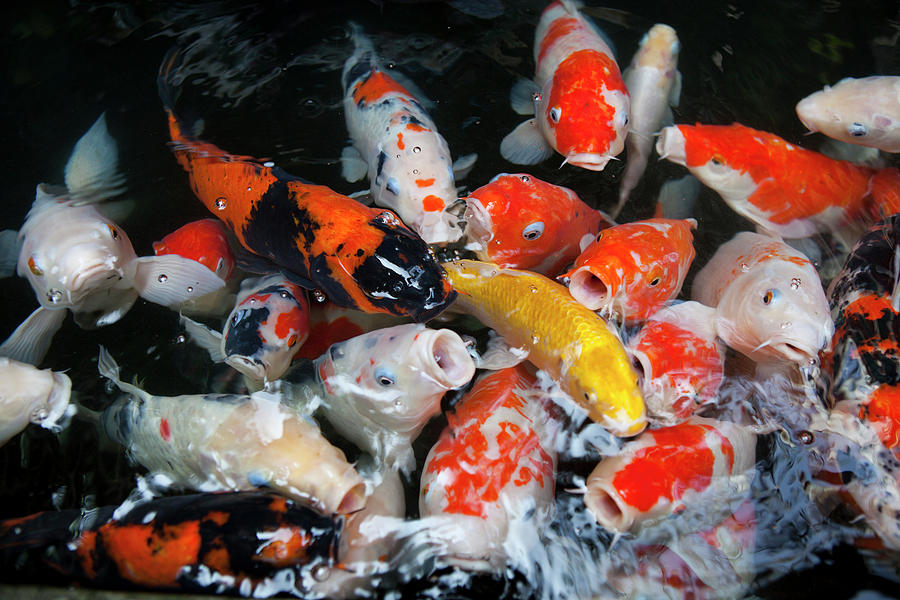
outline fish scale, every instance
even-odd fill
[[[631,436],[641,431],[646,424],[645,409],[636,374],[618,336],[611,331],[604,320],[572,298],[565,287],[535,273],[512,269],[502,269],[489,263],[469,260],[461,260],[443,264],[449,280],[458,294],[456,303],[462,310],[475,316],[486,325],[494,329],[511,345],[528,351],[528,359],[537,367],[547,372],[593,419],[618,436]]]

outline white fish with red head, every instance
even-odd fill
[[[712,258],[697,274],[692,285],[692,297],[703,304],[716,307],[716,329],[719,336],[727,345],[758,362],[785,361],[801,364],[816,360],[820,350],[828,345],[834,332],[834,325],[819,275],[807,257],[779,239],[747,231],[739,233],[720,247]]]
[[[76,409],[70,405],[71,380],[64,374],[47,370],[40,370],[31,365],[0,356],[0,446],[23,430],[30,422],[52,430],[59,430],[61,421]]]
[[[222,333],[214,332],[204,325],[182,316],[182,321],[192,339],[209,352],[214,361],[224,362],[243,374],[259,388],[266,382],[278,379],[287,371],[295,355],[309,335],[309,307],[306,291],[279,274],[244,280],[234,308],[228,316]]]
[[[523,80],[514,86],[511,95],[512,107],[521,114],[535,114],[534,118],[522,123],[503,139],[500,150],[505,159],[518,164],[535,164],[549,158],[555,151],[565,156],[565,162],[590,170],[602,170],[611,158],[619,154],[624,148],[630,112],[630,98],[609,44],[579,11],[575,3],[568,0],[559,0],[551,3],[543,12],[536,28],[534,50],[536,72],[534,81]]]
[[[35,364],[41,361],[49,348],[53,336],[63,323],[67,309],[72,311],[76,322],[82,328],[95,328],[115,323],[129,310],[138,296],[155,303],[170,306],[221,288],[225,282],[200,263],[180,256],[137,257],[127,234],[99,210],[97,203],[119,193],[122,179],[117,172],[117,147],[107,128],[105,116],[101,115],[87,133],[77,142],[65,170],[66,188],[53,188],[44,184],[37,185],[35,200],[18,235],[17,273],[29,281],[41,306],[26,319],[0,347],[0,355]]]
[[[372,43],[362,32],[360,26],[350,23],[355,51],[344,64],[342,75],[344,94],[344,113],[352,144],[342,154],[343,175],[350,181],[356,181],[368,173],[374,203],[394,210],[402,220],[428,243],[445,243],[457,241],[462,235],[458,217],[448,211],[457,201],[453,164],[447,143],[419,100],[380,65]],[[473,160],[471,156],[460,160]]]
[[[311,373],[298,369],[289,371],[285,378],[291,384],[276,389],[284,389],[288,404],[297,407],[321,404],[320,411],[339,433],[375,458],[380,465],[412,471],[415,464],[411,444],[428,421],[440,412],[440,400],[447,391],[465,385],[474,376],[475,364],[460,336],[450,329],[430,329],[421,324],[405,324],[373,331],[333,345],[327,352],[313,362]]]
[[[810,131],[819,132],[834,139],[854,144],[877,148],[886,152],[900,153],[900,76],[871,76],[862,78],[846,78],[804,98],[795,106],[799,118]]]

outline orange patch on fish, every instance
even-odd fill
[[[278,314],[275,325],[275,333],[278,339],[286,339],[292,331],[299,331],[302,327],[302,321],[303,313],[298,309]]]
[[[900,385],[890,385],[882,384],[873,393],[869,402],[860,409],[859,417],[872,423],[879,438],[887,448],[895,448],[900,446]]]
[[[579,30],[581,26],[577,18],[570,17],[556,19],[550,23],[542,40],[536,62],[540,63],[548,51],[558,40]]]
[[[159,587],[174,587],[184,565],[192,564],[197,561],[201,546],[200,523],[196,521],[189,521],[178,524],[159,526],[155,524],[118,526],[115,522],[100,527],[100,534],[111,560],[116,563],[119,573],[127,580],[142,586]]]
[[[164,418],[160,420],[160,424],[159,429],[161,438],[168,443],[171,437],[171,433],[169,424],[167,419]]]
[[[353,92],[353,98],[356,103],[368,104],[378,100],[385,96],[392,94],[404,95],[408,97],[413,96],[408,91],[395,80],[380,70],[372,69],[370,76],[356,85]]]
[[[427,187],[433,185],[435,180],[434,178],[431,178],[427,179],[419,179],[415,180],[416,185],[421,188],[423,187]]]
[[[436,195],[431,194],[425,197],[422,202],[422,205],[425,211],[432,212],[440,211],[444,209],[444,201]]]
[[[296,354],[296,358],[306,358],[312,360],[324,354],[331,345],[354,337],[363,333],[363,329],[347,317],[340,317],[329,323],[320,323],[313,326],[310,330],[308,339]]]
[[[420,132],[429,131],[429,129],[417,123],[410,122],[406,125],[406,129],[415,132]]]
[[[398,132],[397,137],[397,145],[400,150],[401,150],[405,149],[405,145],[403,141],[403,134],[402,132]]]
[[[882,296],[870,293],[862,295],[852,302],[844,311],[846,316],[858,315],[867,320],[877,320],[882,318],[887,310],[888,313],[893,312],[891,304],[891,300],[889,296]]]

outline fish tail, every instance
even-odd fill
[[[374,47],[371,41],[365,34],[362,27],[357,23],[349,20],[347,26],[355,49],[353,53],[345,62],[342,73],[342,83],[345,91],[362,75],[369,72],[375,64],[375,54]]]
[[[157,80],[158,93],[166,111],[172,113],[174,109],[174,105],[180,92],[180,88],[175,84],[175,79],[183,60],[183,52],[181,47],[174,46],[168,50],[161,63],[159,68]]]

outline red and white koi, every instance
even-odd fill
[[[453,167],[447,142],[439,133],[434,122],[416,97],[380,66],[372,44],[358,25],[350,24],[356,51],[344,63],[342,78],[344,93],[344,112],[352,143],[342,154],[343,175],[350,181],[361,179],[368,171],[374,203],[394,210],[402,220],[427,242],[442,244],[458,240],[462,234],[458,217],[447,211],[457,202]]]
[[[700,406],[713,402],[724,377],[725,347],[717,338],[715,326],[715,309],[691,300],[664,308],[653,314],[634,337],[628,340],[626,346],[643,371],[642,390],[649,415],[668,425],[685,420]]]
[[[671,123],[671,106],[677,106],[681,88],[681,78],[677,65],[680,43],[674,29],[667,25],[657,23],[643,37],[630,65],[623,73],[623,78],[631,99],[631,111],[628,136],[626,137],[627,161],[620,183],[618,204],[611,213],[614,218],[618,215],[632,191],[638,184],[645,170],[654,146],[654,139],[668,115]]]
[[[512,174],[501,173],[465,198],[466,208],[465,214],[468,248],[474,250],[479,260],[496,264],[501,267],[529,270],[550,277],[557,275],[577,257],[580,251],[580,242],[584,236],[594,237],[601,230],[615,224],[608,216],[584,203],[571,189],[549,183],[524,173]]]
[[[502,569],[507,563],[505,548],[511,519],[530,519],[537,528],[550,517],[553,509],[556,453],[552,443],[553,424],[543,403],[550,400],[535,386],[535,378],[522,365],[485,374],[447,416],[448,426],[428,454],[422,474],[418,507],[422,516],[444,516],[452,526],[435,528],[434,542],[439,546],[437,552],[457,564],[476,569]]]
[[[795,107],[799,118],[810,131],[817,131],[837,140],[870,147],[893,153],[900,152],[900,76],[872,76],[861,78],[846,78],[804,98]]]
[[[669,301],[677,297],[695,255],[692,231],[698,223],[693,218],[684,220],[652,219],[621,224],[602,231],[581,253],[570,270],[556,279],[568,279],[569,293],[589,310],[600,311],[605,316],[615,316],[628,322],[643,321]]]
[[[326,513],[352,513],[365,505],[365,483],[340,450],[330,444],[313,421],[283,405],[278,395],[259,391],[250,396],[205,394],[171,397],[155,396],[120,379],[117,364],[102,346],[98,364],[99,372],[127,394],[102,412],[101,423],[108,436],[126,447],[131,457],[152,473],[165,475],[173,487],[203,491],[244,491],[264,486],[314,506]]]
[[[207,327],[184,316],[182,321],[192,339],[209,352],[214,361],[226,363],[242,373],[259,386],[282,376],[309,335],[309,305],[305,290],[279,274],[269,276],[244,280],[234,308],[228,316],[222,333],[214,332]]]
[[[602,170],[611,158],[619,154],[624,148],[630,111],[630,98],[610,47],[580,12],[572,0],[553,1],[543,12],[535,33],[534,56],[536,72],[534,81],[523,80],[514,87],[511,93],[512,107],[520,114],[535,114],[533,118],[522,123],[503,139],[500,150],[505,159],[518,164],[535,164],[549,158],[555,150],[566,158],[564,162],[590,170]]]
[[[733,500],[746,499],[754,472],[756,438],[750,431],[737,424],[694,416],[680,424],[647,431],[624,445],[620,454],[603,459],[592,472],[586,482],[585,504],[601,525],[612,532],[628,532],[645,522],[679,512],[702,497]]]
[[[707,264],[697,274],[692,283],[692,296],[694,300],[716,308],[716,328],[718,336],[730,347],[758,362],[785,361],[802,364],[816,359],[820,350],[828,346],[834,331],[834,325],[819,275],[807,257],[779,239],[747,231],[739,233],[719,248]]]
[[[70,404],[71,380],[64,374],[47,370],[40,370],[31,365],[0,356],[0,447],[19,433],[31,422],[52,430],[61,429],[61,422],[75,410]]]

